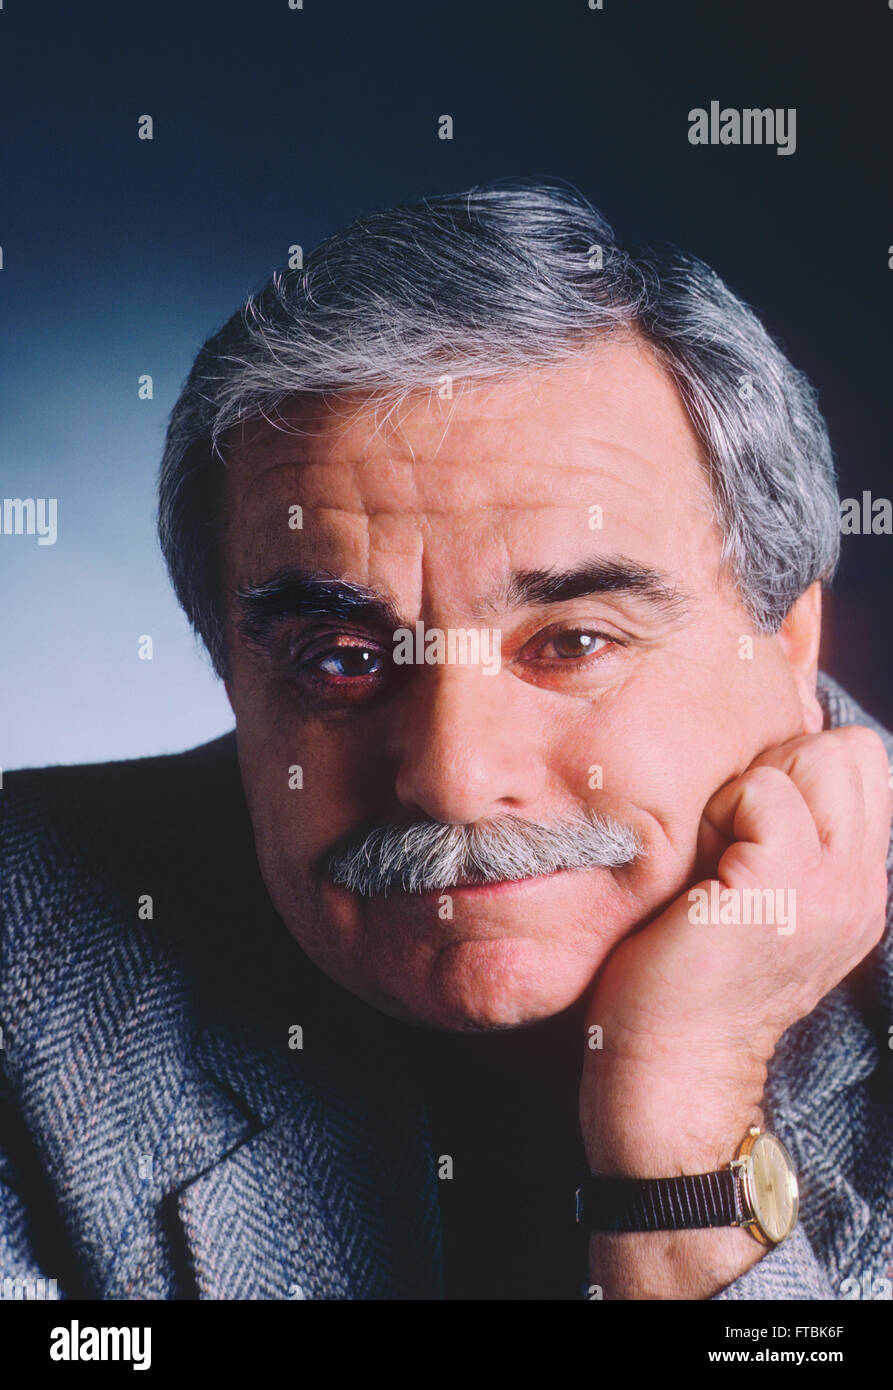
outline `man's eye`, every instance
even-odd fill
[[[317,656],[306,657],[300,664],[300,669],[308,674],[327,676],[338,678],[354,678],[378,674],[384,666],[384,659],[382,653],[371,648],[359,646],[346,646],[330,650]]]
[[[540,650],[543,655],[549,656],[549,648],[553,648],[553,652],[559,659],[578,659],[593,655],[605,647],[612,645],[612,640],[601,633],[589,630],[569,629],[553,633]]]

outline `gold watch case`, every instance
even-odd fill
[[[786,1238],[795,1228],[799,1212],[799,1189],[793,1161],[786,1147],[776,1136],[752,1126],[731,1166],[740,1173],[745,1204],[750,1214],[741,1224],[763,1245],[774,1246]]]

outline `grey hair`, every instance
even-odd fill
[[[289,431],[278,410],[290,398],[354,395],[394,404],[448,376],[457,382],[500,381],[532,369],[559,366],[594,342],[630,333],[645,340],[677,388],[702,446],[716,520],[723,534],[722,562],[758,632],[775,632],[799,595],[817,580],[831,582],[840,555],[839,508],[832,452],[814,390],[804,375],[793,367],[754,314],[705,263],[674,248],[624,246],[581,192],[560,182],[501,181],[369,214],[331,235],[308,255],[304,269],[280,269],[202,346],[170,417],[160,474],[158,523],[161,545],[177,596],[221,677],[228,673],[220,551],[224,528],[223,490],[226,432],[255,420]]]
[[[509,815],[468,825],[425,821],[412,824],[391,824],[353,831],[326,856],[324,868],[333,881],[362,896],[385,895],[396,889],[406,892],[443,891],[464,884],[483,884],[531,878],[560,871],[623,866],[647,854],[637,829],[588,808],[577,814],[546,825]]]

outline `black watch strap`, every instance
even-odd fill
[[[708,1173],[669,1178],[643,1179],[592,1176],[585,1180],[577,1192],[577,1221],[592,1231],[611,1233],[691,1229],[739,1225],[746,1219],[737,1171],[731,1169]]]

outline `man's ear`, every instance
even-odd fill
[[[229,702],[235,716],[235,707],[233,701],[233,694],[231,681],[228,679],[223,679],[224,686],[227,696]]]
[[[822,586],[817,580],[795,602],[782,624],[777,635],[791,669],[802,703],[804,718],[803,733],[821,733],[824,720],[823,711],[815,695],[822,616]]]

